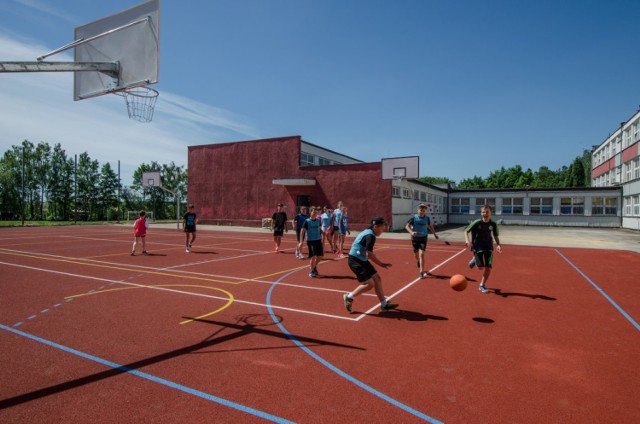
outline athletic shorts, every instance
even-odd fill
[[[321,240],[308,241],[307,239],[308,252],[309,250],[308,257],[311,258],[316,256],[319,257],[323,257],[324,255],[323,248],[323,244]]]
[[[331,234],[331,227],[327,227],[323,226],[324,227],[321,227],[322,234],[327,235]]]
[[[412,244],[414,252],[418,252],[419,250],[426,251],[428,238],[426,237],[412,237]]]
[[[284,228],[280,228],[276,227],[274,229],[274,236],[283,236],[284,232]]]
[[[492,268],[493,250],[487,250],[485,251],[475,251],[474,254],[475,261],[478,268]]]
[[[190,233],[195,233],[196,231],[196,227],[194,226],[186,226],[185,228],[185,232]]]
[[[373,277],[377,272],[373,265],[368,261],[364,262],[353,256],[349,255],[348,259],[348,263],[349,267],[356,276],[358,281],[361,283],[364,283]]]

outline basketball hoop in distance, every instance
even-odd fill
[[[130,119],[145,123],[152,121],[156,101],[159,94],[157,90],[144,86],[138,86],[115,92],[113,93],[124,98],[127,106],[128,115]]]

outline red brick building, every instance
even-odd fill
[[[380,215],[392,221],[392,182],[381,178],[381,162],[365,163],[304,141],[300,136],[287,137],[228,143],[193,146],[188,147],[188,203],[193,203],[201,224],[260,226],[263,218],[271,218],[277,203],[285,203],[285,210],[291,219],[300,205],[328,206],[335,207],[340,199],[348,209],[350,229],[359,230],[367,227],[372,216]]]

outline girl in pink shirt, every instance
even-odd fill
[[[141,239],[142,243],[142,253],[147,256],[146,246],[145,241],[146,231],[148,227],[148,223],[146,219],[146,213],[143,209],[139,214],[139,218],[135,222],[133,226],[134,234],[134,239],[133,246],[131,252],[131,256],[135,256],[135,251],[138,240]]]

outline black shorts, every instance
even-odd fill
[[[308,241],[307,239],[308,252],[309,250],[308,257],[310,258],[315,256],[319,257],[323,257],[324,256],[322,240]]]
[[[185,228],[185,232],[190,233],[195,233],[196,231],[196,227],[194,226],[186,226]]]
[[[283,236],[284,232],[284,228],[280,228],[276,227],[274,229],[274,236]]]
[[[349,255],[348,259],[348,263],[349,267],[356,276],[358,281],[362,284],[372,278],[377,272],[373,265],[368,261],[364,262],[357,258],[353,256]]]
[[[414,252],[418,252],[420,250],[426,251],[428,238],[426,237],[412,237],[412,244]]]
[[[493,250],[486,250],[484,251],[475,251],[474,254],[475,261],[478,268],[492,268]]]

